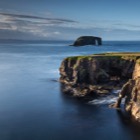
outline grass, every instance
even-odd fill
[[[65,59],[71,60],[75,60],[84,59],[91,60],[93,58],[101,59],[116,58],[120,59],[121,57],[121,59],[130,60],[138,60],[136,59],[140,58],[140,52],[113,52],[109,53],[106,53],[96,54],[85,56],[78,56],[68,57]]]

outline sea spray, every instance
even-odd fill
[[[95,99],[93,100],[88,102],[88,104],[95,105],[102,105],[111,104],[116,102],[118,98],[118,95],[121,90],[113,90],[111,93],[111,95],[103,97],[97,98],[99,99]],[[124,104],[124,101],[123,102]]]
[[[98,99],[94,99],[94,100],[88,102],[88,104],[99,105],[108,104],[115,103],[116,102],[118,97],[116,96],[109,96],[107,97],[102,97]]]

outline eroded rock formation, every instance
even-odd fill
[[[103,94],[107,94],[113,89],[119,88],[123,87],[119,95],[118,100],[116,104],[113,105],[116,107],[120,107],[121,99],[125,97],[126,97],[125,103],[125,107],[126,111],[130,112],[133,117],[138,120],[140,120],[140,66],[140,54],[138,53],[110,53],[108,54],[101,54],[97,55],[85,56],[70,57],[65,59],[62,63],[60,69],[60,76],[61,74],[60,81],[64,87],[62,88],[63,92],[65,92],[77,97],[81,97],[102,96]]]
[[[80,37],[76,40],[72,46],[78,46],[91,45],[102,45],[102,39],[100,37],[88,36],[82,36]]]

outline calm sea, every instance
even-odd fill
[[[72,42],[68,42],[45,43],[8,43],[0,44],[0,140],[110,140],[108,139],[117,140],[140,140],[140,127],[130,121],[126,115],[113,109],[108,109],[108,104],[112,102],[116,99],[115,93],[110,97],[98,99],[86,103],[71,97],[61,94],[60,83],[56,81],[59,79],[59,68],[62,60],[67,56],[84,55],[106,52],[124,52],[128,51],[132,52],[136,52],[140,51],[140,42],[104,42],[102,46],[88,46],[76,48],[77,47],[68,46]]]

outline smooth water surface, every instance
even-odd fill
[[[72,97],[70,97],[61,93],[60,83],[58,82],[59,76],[59,68],[62,60],[67,56],[84,55],[105,52],[120,51],[118,52],[133,51],[140,51],[140,42],[104,42],[104,45],[100,47],[96,46],[75,47],[69,46],[69,42],[63,42],[65,43],[45,44],[22,44],[18,43],[8,44],[0,44],[0,139],[3,140],[106,140],[110,139],[117,140],[139,140],[140,138],[139,127],[134,124],[121,112],[108,108],[108,104],[111,98],[99,99],[90,103],[86,103]],[[105,99],[105,103],[101,101]],[[116,97],[112,97],[113,100]]]

